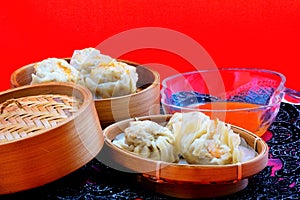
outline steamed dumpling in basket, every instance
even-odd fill
[[[143,157],[148,158],[159,161],[172,162],[178,162],[178,152],[174,144],[175,140],[174,136],[168,128],[162,126],[155,122],[148,120],[144,121],[136,121],[130,122],[130,126],[124,130],[124,138],[118,138],[113,141],[113,143],[121,148],[129,151]]]
[[[119,62],[107,55],[101,54],[100,51],[94,48],[86,48],[81,50],[75,50],[71,58],[70,63],[73,66],[80,72],[80,78],[78,83],[88,88],[93,94],[95,99],[100,99],[121,96],[131,94],[135,92],[137,88],[136,84],[138,79],[138,75],[136,71],[136,68],[123,62]]]
[[[35,70],[32,76],[31,84],[34,84],[48,82],[73,82],[87,87],[92,93],[95,99],[101,99],[126,95],[131,94],[136,92],[137,88],[138,75],[136,71],[136,67],[130,65],[124,62],[120,62],[107,55],[101,54],[100,51],[94,48],[86,48],[81,50],[75,50],[70,60],[70,65],[66,60],[57,58],[49,58],[39,62],[34,66]]]
[[[108,63],[114,60],[114,59],[107,55],[101,54],[101,52],[97,49],[90,47],[88,48],[87,48],[79,50],[75,50],[70,60],[70,64],[74,67],[83,75],[88,75],[90,74],[92,69],[96,68],[100,63]]]
[[[79,79],[79,72],[65,60],[63,59],[53,58],[49,58],[37,63],[36,63],[34,67],[35,73],[32,74],[32,79],[31,84],[43,83],[48,82],[74,82],[76,83]]]
[[[167,127],[173,132],[177,142],[176,143],[177,148],[179,149],[181,154],[188,163],[193,164],[206,164],[210,165],[214,164],[218,165],[231,164],[237,163],[242,161],[243,153],[239,147],[241,140],[239,135],[233,132],[229,125],[227,125],[223,122],[218,120],[212,120],[206,115],[200,112],[189,112],[187,113],[175,113],[168,122]]]
[[[92,69],[89,76],[82,77],[82,79],[79,83],[85,86],[91,90],[94,95],[94,97],[99,99],[104,98],[116,97],[131,94],[135,92],[137,88],[136,84],[138,79],[138,75],[136,71],[136,68],[123,62],[119,62],[114,60],[108,63],[100,63],[96,68]]]

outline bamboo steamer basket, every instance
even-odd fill
[[[133,62],[122,60],[117,60],[123,62],[124,62],[130,65],[135,66],[138,74],[137,92],[133,94],[110,98],[104,99],[94,99],[96,108],[102,127],[103,128],[115,122],[123,120],[134,117],[159,114],[160,112],[160,77],[158,72]],[[14,71],[11,76],[10,82],[12,88],[19,87],[25,85],[29,85],[32,79],[30,74],[34,73],[34,68],[35,62],[24,66]],[[64,59],[69,62],[70,58]]]
[[[76,170],[84,165],[94,158],[100,151],[103,145],[103,136],[101,127],[90,91],[81,86],[69,83],[48,83],[15,88],[0,93],[0,104],[1,108],[0,121],[0,194],[6,194],[13,193],[41,186],[58,179]]]
[[[248,178],[256,174],[262,170],[267,166],[268,158],[268,146],[261,138],[246,130],[236,126],[231,125],[234,132],[239,134],[258,154],[255,158],[242,163],[225,165],[206,165],[184,164],[170,163],[143,158],[135,155],[116,146],[112,142],[117,135],[124,132],[124,129],[128,127],[130,121],[139,120],[151,120],[160,123],[165,123],[170,119],[171,115],[155,115],[151,116],[146,116],[133,119],[124,120],[111,125],[103,130],[105,145],[101,152],[102,156],[103,162],[118,169],[133,173],[137,173],[137,181],[144,187],[150,190],[169,196],[179,198],[210,198],[223,196],[235,193],[245,188],[248,184]]]

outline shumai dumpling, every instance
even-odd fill
[[[70,64],[74,67],[79,71],[82,76],[90,74],[92,69],[96,68],[100,63],[108,63],[114,60],[114,59],[107,55],[105,55],[101,54],[99,50],[91,47],[80,50],[75,50],[70,60]]]
[[[32,75],[32,79],[31,84],[34,84],[48,82],[77,82],[79,79],[79,72],[73,67],[65,60],[63,59],[53,58],[49,58],[35,64],[34,68],[34,72]]]
[[[242,161],[243,152],[239,148],[241,140],[239,135],[233,132],[230,126],[221,121],[217,120],[212,120],[206,115],[200,112],[189,112],[187,113],[176,113],[172,116],[167,125],[168,128],[173,131],[176,139],[176,144],[181,154],[188,163],[193,164],[200,164],[215,165],[233,164]]]
[[[85,77],[80,83],[90,89],[94,95],[94,98],[99,99],[114,97],[126,95],[134,93],[137,89],[137,85],[138,75],[135,67],[127,64],[123,62],[114,61],[107,63],[100,63],[96,68],[92,69],[90,75]]]
[[[174,162],[178,161],[178,152],[176,149],[174,144],[175,140],[174,136],[168,128],[162,126],[155,122],[148,120],[142,121],[136,121],[130,122],[130,125],[124,131],[125,137],[124,141],[120,140],[115,144],[120,147],[136,154],[143,157],[148,158],[159,161]]]

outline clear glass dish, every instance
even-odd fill
[[[262,136],[274,120],[278,112],[281,103],[287,95],[291,99],[295,99],[299,101],[299,93],[284,86],[286,79],[283,74],[273,71],[263,69],[245,68],[221,68],[195,71],[174,75],[166,78],[162,81],[161,98],[162,107],[165,114],[170,114],[177,112],[202,111],[213,119],[217,118],[228,123],[241,127],[254,133],[259,136]]]

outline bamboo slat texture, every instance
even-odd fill
[[[70,83],[49,83],[27,86],[23,86],[0,93],[0,179],[0,194],[6,194],[20,191],[40,186],[60,178],[70,173],[83,166],[97,155],[100,151],[103,145],[103,134],[91,94],[86,88]]]

